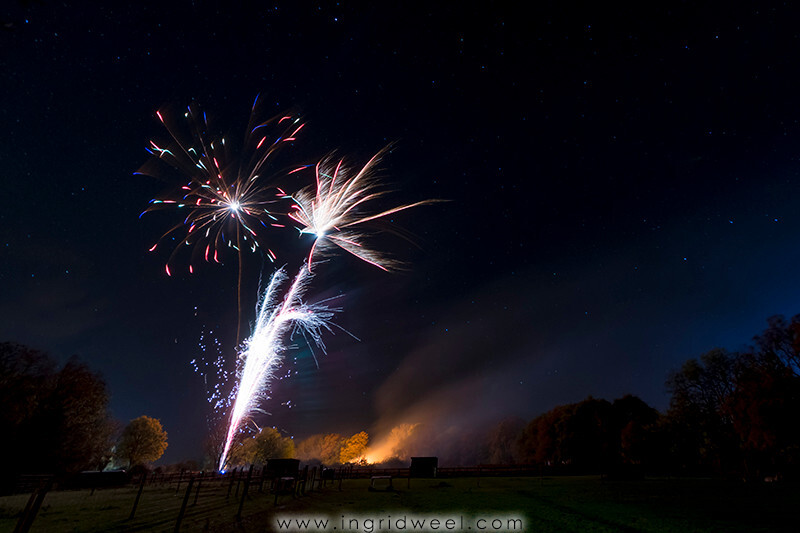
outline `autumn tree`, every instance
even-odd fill
[[[123,431],[116,452],[118,457],[128,462],[129,466],[134,466],[156,461],[162,456],[167,447],[167,433],[158,419],[143,415],[131,421]]]
[[[755,345],[749,353],[742,354],[738,359],[735,389],[729,396],[724,409],[730,418],[741,449],[744,474],[748,478],[761,479],[765,472],[776,472],[800,467],[800,426],[793,422],[800,410],[800,314],[788,321],[782,316],[769,317],[766,331],[754,337]]]
[[[566,432],[565,426],[575,409],[575,403],[556,407],[530,421],[523,431],[519,439],[519,446],[523,462],[547,465],[558,465],[568,462],[563,445]]]
[[[339,463],[341,450],[345,438],[339,434],[315,434],[300,442],[297,446],[297,457],[303,461],[308,462],[319,462],[323,464],[330,465]]]
[[[340,454],[340,463],[344,464],[353,462],[363,456],[369,441],[369,435],[364,431],[362,431],[353,435],[344,441],[341,447]]]
[[[745,477],[756,479],[763,478],[764,473],[782,471],[793,465],[800,465],[800,427],[795,421],[800,408],[800,379],[785,367],[783,372],[769,371],[762,367],[754,365],[742,370],[737,380],[737,387],[728,400],[725,407],[731,414],[733,421],[733,428],[739,440]]]
[[[283,437],[276,428],[263,428],[256,435],[245,438],[232,448],[229,461],[230,465],[243,465],[255,463],[264,464],[270,459],[291,458],[295,457],[295,448],[294,441],[288,437]]]

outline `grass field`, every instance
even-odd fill
[[[272,495],[252,487],[244,506],[241,521],[236,521],[239,502],[233,495],[226,500],[228,484],[223,481],[201,485],[200,494],[192,491],[180,531],[275,531],[275,515],[293,516],[310,515],[330,517],[341,528],[341,515],[379,518],[434,514],[466,516],[465,526],[478,518],[510,514],[521,515],[527,532],[573,531],[578,532],[669,532],[713,531],[717,532],[800,531],[800,487],[793,484],[748,485],[707,479],[651,479],[633,482],[606,482],[597,477],[556,477],[552,478],[465,478],[434,480],[412,480],[410,489],[405,479],[394,479],[395,491],[379,492],[368,490],[370,480],[344,480],[341,491],[335,486],[309,492],[303,497],[281,496],[276,506]],[[176,485],[146,486],[134,519],[127,521],[138,487],[89,491],[55,491],[48,494],[31,531],[51,532],[86,531],[173,531],[185,493],[186,482],[176,493]],[[0,531],[12,531],[28,498],[27,494],[0,498]]]

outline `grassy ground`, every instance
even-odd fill
[[[180,531],[253,532],[275,530],[275,515],[295,517],[302,515],[328,516],[341,531],[341,515],[378,518],[392,516],[446,514],[465,517],[464,528],[479,518],[509,514],[522,515],[526,531],[625,532],[716,531],[720,532],[783,531],[800,531],[800,487],[792,484],[747,485],[713,480],[678,480],[656,479],[634,482],[605,482],[596,477],[566,477],[560,478],[469,478],[434,480],[412,480],[410,489],[405,479],[395,480],[395,492],[368,491],[369,480],[344,480],[341,492],[331,486],[296,499],[283,495],[274,506],[274,496],[251,489],[250,498],[245,501],[242,521],[235,521],[239,502],[232,496],[226,501],[228,485],[222,482],[202,486],[195,506],[193,492]],[[174,486],[149,486],[145,488],[134,520],[127,521],[137,488],[97,490],[93,495],[88,491],[49,492],[31,531],[37,531],[173,531],[185,491],[185,482],[177,494]],[[0,531],[12,531],[29,496],[0,497]]]

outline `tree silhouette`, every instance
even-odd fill
[[[703,354],[700,358],[687,360],[678,371],[672,373],[667,380],[667,389],[672,394],[667,415],[666,429],[671,438],[672,446],[670,452],[679,469],[689,471],[721,471],[731,468],[738,459],[738,443],[733,429],[731,413],[723,407],[736,387],[737,355],[721,349],[715,349]]]
[[[108,395],[105,383],[85,365],[72,357],[57,374],[48,408],[50,423],[58,427],[58,432],[63,436],[60,443],[61,454],[55,465],[55,471],[75,472],[89,465],[101,469],[107,464],[113,444],[114,433],[117,427],[107,411]]]
[[[756,348],[756,353],[760,362],[769,366],[782,366],[789,370],[795,377],[800,377],[800,315],[796,315],[789,322],[781,315],[769,317],[767,329],[761,334],[754,337]]]
[[[729,353],[720,349],[713,350],[696,359],[691,359],[669,377],[667,386],[672,395],[665,428],[672,444],[671,455],[681,469],[739,473],[748,478],[759,479],[766,470],[778,471],[800,465],[800,430],[794,421],[800,409],[800,314],[789,321],[781,316],[770,317],[765,331],[754,337],[755,346],[746,353]]]
[[[223,418],[214,422],[211,426],[203,444],[205,455],[205,466],[212,469],[218,468],[225,448],[225,440],[227,436],[228,422],[227,418]]]
[[[90,468],[102,468],[109,457],[115,425],[108,411],[108,394],[106,385],[102,378],[73,356],[61,369],[46,353],[18,344],[6,342],[0,344],[0,425],[5,436],[0,441],[0,451],[4,457],[13,458],[5,467],[10,479],[17,472],[44,472],[62,475]]]
[[[524,429],[518,439],[519,457],[523,462],[555,467],[571,471],[615,473],[621,465],[637,465],[654,456],[652,449],[659,413],[639,398],[630,394],[611,403],[605,400],[590,397],[578,403],[558,406],[532,420]]]
[[[494,464],[512,464],[517,462],[520,458],[519,439],[522,432],[525,427],[525,423],[520,417],[508,417],[497,423],[491,430],[488,435],[488,462]]]
[[[639,465],[652,462],[657,460],[654,440],[660,416],[658,411],[648,405],[638,397],[631,395],[627,395],[622,398],[615,400],[612,405],[616,426],[619,436],[619,459],[622,464]]]

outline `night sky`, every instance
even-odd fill
[[[237,316],[235,255],[187,274],[188,255],[177,256],[172,278],[163,271],[168,253],[147,251],[181,216],[175,212],[140,215],[150,199],[178,184],[133,174],[149,157],[143,147],[166,134],[154,111],[199,103],[222,133],[241,134],[257,93],[274,113],[298,108],[308,126],[283,155],[299,164],[314,162],[332,150],[359,164],[392,141],[395,147],[380,166],[398,204],[432,198],[450,201],[407,211],[392,219],[413,241],[384,234],[377,245],[408,263],[407,271],[389,274],[341,254],[323,265],[308,294],[310,301],[334,296],[342,309],[335,321],[354,335],[327,336],[328,355],[316,352],[319,368],[301,341],[286,365],[295,375],[276,384],[261,420],[299,438],[321,432],[379,431],[398,422],[426,420],[445,429],[477,426],[511,414],[529,419],[553,406],[594,396],[612,399],[632,392],[663,411],[669,402],[664,383],[669,371],[712,348],[743,349],[773,314],[795,315],[800,297],[798,232],[800,228],[800,52],[799,13],[783,6],[699,8],[692,3],[594,11],[559,2],[522,3],[533,12],[510,6],[428,2],[423,9],[396,2],[251,3],[197,1],[108,3],[38,1],[11,3],[0,11],[0,177],[4,194],[0,217],[0,338],[42,349],[62,361],[74,353],[104,375],[110,389],[112,414],[124,423],[144,413],[162,420],[171,443],[162,463],[200,457],[208,408],[202,379],[188,362],[201,356],[199,340],[215,338],[232,359]],[[258,286],[274,268],[257,254],[245,257],[246,321],[252,321]],[[308,243],[290,239],[278,261],[296,267]]]

